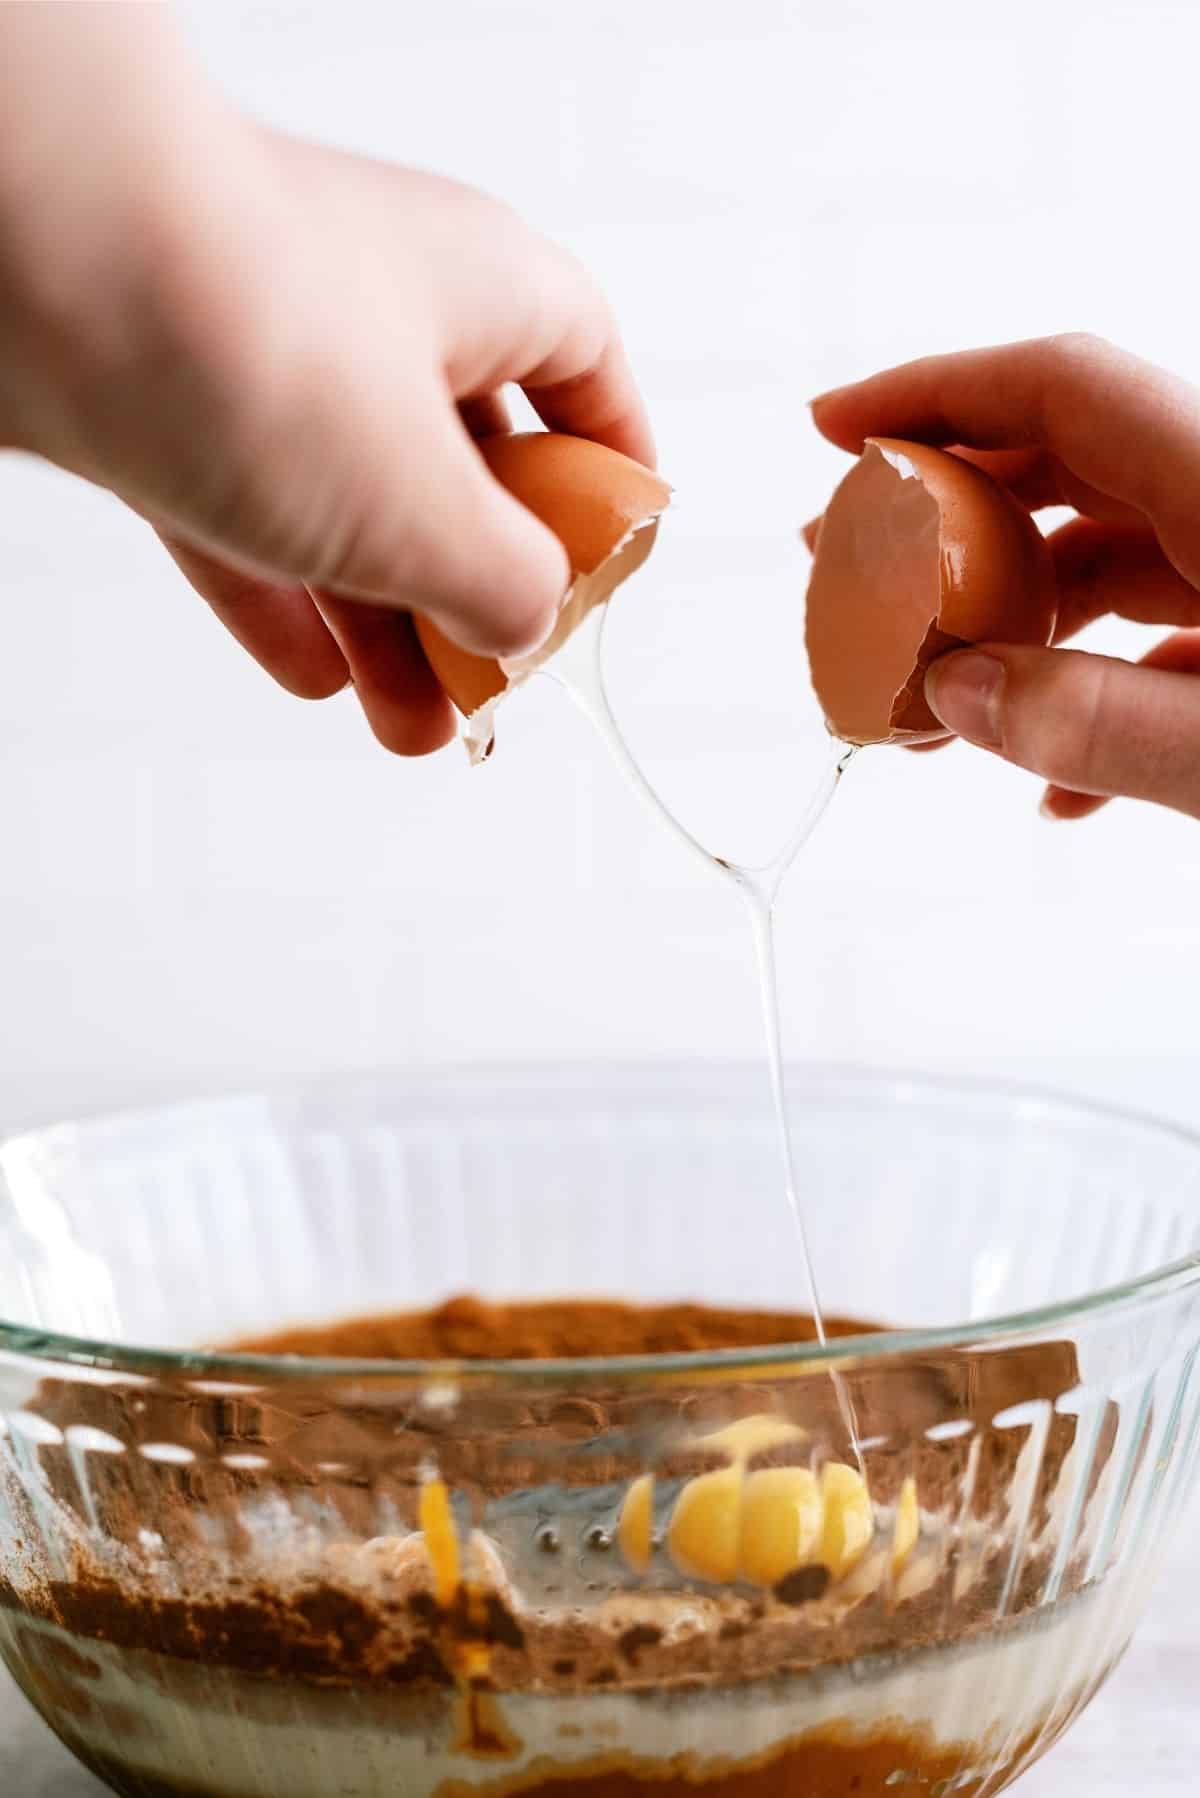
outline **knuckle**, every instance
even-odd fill
[[[239,551],[266,570],[317,585],[323,584],[324,568],[330,556],[340,560],[343,551],[339,527],[341,516],[335,493],[296,454],[294,435],[271,425],[253,434],[254,449],[232,448],[221,471],[193,496],[192,510],[212,538]]]
[[[1078,781],[1088,790],[1097,785],[1104,761],[1107,737],[1106,724],[1110,711],[1112,672],[1110,664],[1100,658],[1088,657],[1080,666],[1081,676],[1071,748],[1073,771]]]
[[[1117,352],[1107,340],[1091,332],[1070,331],[1042,340],[1040,357],[1035,365],[1037,436],[1041,441],[1056,441],[1065,418],[1074,412],[1079,403],[1110,370]]]
[[[595,275],[572,254],[568,252],[569,267],[581,316],[586,320],[586,328],[591,335],[598,354],[617,334],[618,329],[615,311],[604,289]]]
[[[529,228],[516,206],[501,195],[479,186],[444,176],[431,176],[426,178],[436,184],[437,190],[443,200],[456,207],[463,220],[479,230],[515,231],[528,234]]]
[[[604,305],[603,296],[597,281],[580,256],[568,246],[549,236],[540,239],[548,263],[557,278],[568,292],[596,307]]]
[[[411,565],[405,556],[397,554],[396,543],[381,544],[374,509],[363,507],[347,510],[338,505],[324,523],[312,529],[307,542],[297,549],[308,583],[346,597],[381,598],[406,585],[399,571]]]
[[[313,537],[304,560],[315,570],[309,578],[313,584],[344,597],[406,605],[421,597],[443,595],[454,583],[436,552],[436,546],[423,541],[420,531],[404,529],[403,520],[396,528],[381,529],[377,511],[364,510],[336,515],[327,530]]]
[[[283,528],[290,534],[293,558],[301,564],[302,579],[346,596],[398,602],[412,595],[444,592],[455,546],[444,497],[446,478],[442,463],[432,457],[424,470],[401,444],[387,460],[356,443],[346,456],[332,460],[301,451],[284,489],[288,502]],[[302,446],[331,441],[331,433],[308,429],[298,435]],[[289,450],[282,442],[276,467],[284,466]]]
[[[532,373],[533,384],[565,391],[589,381],[619,338],[615,312],[594,276],[572,252],[546,239],[547,276],[535,305],[536,321],[530,330],[530,341],[539,344],[537,368]]]
[[[1069,331],[1056,334],[1047,339],[1045,346],[1050,363],[1057,368],[1072,371],[1082,368],[1091,369],[1110,360],[1114,352],[1112,344],[1099,334],[1087,331]]]

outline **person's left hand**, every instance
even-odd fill
[[[1200,496],[1200,392],[1183,381],[1094,337],[1074,334],[980,351],[930,357],[827,394],[812,403],[817,428],[842,448],[858,454],[867,436],[892,436],[947,446],[988,470],[1032,510],[1067,505],[1078,515],[1048,537],[1061,595],[1056,646],[1105,614],[1176,629],[1135,664],[1094,654],[989,644],[953,652],[932,663],[925,685],[930,706],[949,730],[1047,778],[1042,810],[1054,819],[1082,818],[1118,795],[1148,799],[1200,818]]]

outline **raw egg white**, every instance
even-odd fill
[[[813,686],[833,734],[850,744],[931,740],[947,734],[925,702],[924,671],[935,657],[955,647],[986,641],[1046,646],[1052,639],[1057,613],[1057,593],[1049,551],[1032,517],[1005,488],[961,457],[928,446],[881,438],[868,441],[861,457],[836,489],[819,527],[807,599],[806,638]]]
[[[531,656],[494,660],[460,649],[430,621],[418,614],[414,622],[424,653],[447,694],[466,720],[464,735],[473,760],[483,760],[492,746],[494,710],[500,701],[548,660],[596,605],[603,603],[648,558],[671,489],[659,476],[621,453],[590,441],[563,434],[538,431],[485,438],[478,446],[495,478],[558,537],[566,549],[572,578],[551,637]]]

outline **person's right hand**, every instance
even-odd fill
[[[397,753],[425,753],[453,735],[453,711],[420,651],[410,613],[424,611],[463,647],[494,656],[528,649],[548,634],[569,578],[562,544],[493,480],[471,437],[507,427],[500,389],[520,383],[545,423],[653,461],[650,430],[608,306],[580,265],[498,203],[451,181],[294,141],[254,126],[224,105],[181,50],[165,8],[119,5],[0,7],[0,444],[34,452],[111,490],[153,524],[183,571],[242,645],[291,692],[321,698],[352,680],[377,737]]]
[[[1079,515],[1049,536],[1062,596],[1056,644],[1104,614],[1176,628],[1137,664],[1081,652],[990,645],[955,651],[932,664],[925,685],[930,705],[949,730],[1048,779],[1042,807],[1053,818],[1082,818],[1118,794],[1151,800],[1200,818],[1200,390],[1092,336],[1072,335],[921,360],[824,395],[813,404],[816,424],[831,441],[857,454],[867,436],[894,436],[957,448],[1001,479],[1031,509],[1068,504]]]

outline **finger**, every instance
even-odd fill
[[[549,634],[570,578],[566,554],[558,538],[496,482],[463,425],[455,405],[444,394],[410,398],[408,416],[385,422],[378,438],[360,443],[359,467],[372,476],[344,486],[346,516],[335,545],[304,578],[309,589],[428,614],[461,647],[490,657],[530,651]]]
[[[160,530],[159,537],[186,578],[238,642],[284,689],[301,698],[323,699],[341,690],[350,678],[346,660],[307,591],[300,585],[271,583],[239,571]]]
[[[1188,384],[1097,339],[1081,334],[924,359],[818,398],[812,408],[820,430],[844,448],[858,450],[865,435],[894,435],[988,450],[1045,450],[1088,486],[1132,507],[1151,521],[1169,558],[1185,577],[1200,583],[1200,522],[1192,500],[1200,475],[1200,394]]]
[[[409,614],[320,594],[316,599],[348,665],[358,697],[374,735],[386,749],[403,756],[422,756],[443,747],[455,734],[454,711],[424,657]]]
[[[1134,507],[1101,491],[1076,475],[1053,454],[1040,450],[986,451],[955,443],[952,447],[955,454],[979,467],[1004,486],[1031,511],[1068,506],[1086,516],[1119,525],[1148,528],[1146,518]]]
[[[1110,614],[1143,624],[1170,624],[1187,628],[1200,626],[1200,592],[1169,563],[1152,531],[1106,526],[1087,519],[1075,519],[1048,536],[1061,598],[1055,640],[1062,642],[1098,618]]]
[[[479,191],[450,180],[287,140],[273,140],[276,153],[301,170],[305,185],[338,215],[356,216],[385,261],[396,257],[396,285],[402,293],[411,283],[411,264],[418,255],[422,286],[428,286],[438,365],[455,400],[520,384],[552,428],[592,437],[652,466],[655,450],[646,410],[609,307],[597,285],[573,256],[523,223],[510,209]]]
[[[256,327],[291,374],[229,409],[239,426],[232,449],[203,440],[208,483],[183,483],[207,549],[338,597],[427,613],[461,648],[491,657],[531,651],[551,630],[570,577],[559,539],[493,479],[463,423],[457,404],[528,378],[562,428],[583,430],[648,453],[643,411],[607,307],[577,263],[524,227],[507,209],[455,184],[272,137],[268,165],[290,193],[298,187],[327,219],[350,222],[369,246],[352,291],[363,294],[355,331],[340,330],[327,309],[247,307]],[[418,298],[398,326],[387,322],[387,294],[412,294],[414,257],[419,265]]]
[[[458,411],[464,427],[472,438],[477,441],[490,436],[506,434],[511,430],[511,416],[501,393],[485,393],[458,400]]]
[[[1056,458],[1042,451],[979,451],[957,444],[950,447],[955,455],[979,468],[1003,486],[1031,512],[1067,505],[1085,516],[1121,527],[1149,530],[1148,520],[1133,507],[1102,493],[1072,475]],[[820,522],[818,517],[801,528],[801,538],[814,553]]]
[[[521,224],[505,209],[464,191],[456,201],[468,213],[470,229],[464,231],[465,252],[457,253],[448,271],[440,271],[446,375],[455,394],[498,389],[510,381],[520,385],[547,428],[594,439],[653,467],[655,446],[646,408],[612,312],[598,286],[574,257]],[[485,283],[492,303],[478,305],[479,283]]]
[[[1200,593],[1170,565],[1149,528],[1131,529],[1078,518],[1050,534],[1047,541],[1054,563],[1060,601],[1055,643],[1062,643],[1102,616],[1110,614],[1143,624],[1171,624],[1188,629],[1200,627]],[[1159,659],[1162,653],[1173,654],[1165,644],[1145,658],[1143,665],[1164,667],[1175,664]],[[812,545],[820,520],[803,527],[802,538]],[[912,746],[923,749],[941,746],[936,743]]]
[[[933,663],[926,677],[926,695],[937,716],[955,733],[1047,778],[1052,785],[1083,794],[1142,798],[1200,817],[1200,683],[1192,673],[1137,665],[1073,651],[987,645],[953,653]]]
[[[1180,576],[1166,558],[1147,524],[1103,524],[1091,518],[1077,518],[1048,535],[1047,543],[1053,558],[1060,596],[1056,641],[1063,641],[1102,615],[1112,613],[1136,622],[1189,624],[1200,623],[1200,592]],[[814,554],[821,521],[819,517],[801,527],[801,540]],[[1029,504],[1028,491],[1016,495]],[[968,459],[980,463],[984,458],[973,456]]]
[[[1179,632],[1156,645],[1141,659],[1140,667],[1155,668],[1194,675],[1200,672],[1200,630]],[[1051,783],[1042,797],[1041,808],[1044,815],[1055,820],[1077,820],[1093,814],[1109,802],[1106,797],[1081,793]]]
[[[955,455],[977,467],[1006,488],[1031,512],[1067,505],[1087,517],[1130,528],[1150,529],[1147,519],[1132,506],[1103,493],[1071,474],[1056,458],[1043,451],[981,451],[958,444],[949,446]],[[814,548],[819,519],[803,527],[801,534],[810,549]]]
[[[977,466],[1010,491],[1031,511],[1064,503],[1060,481],[1060,465],[1054,457],[1039,449],[993,450],[974,449],[968,445],[955,444],[949,446],[955,454]]]
[[[571,373],[573,359],[569,343],[524,379],[522,384],[531,403],[548,428],[586,437],[616,449],[649,467],[655,466],[656,450],[650,424],[623,345],[613,327],[584,369]],[[557,368],[569,371],[556,375]]]
[[[1140,666],[1168,671],[1192,674],[1200,673],[1200,629],[1179,631],[1152,647],[1142,659]]]

